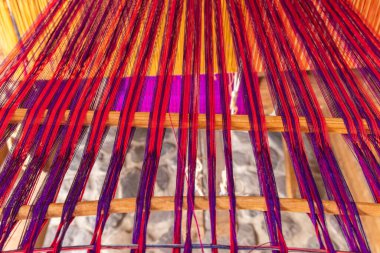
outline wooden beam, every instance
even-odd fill
[[[247,210],[266,211],[266,203],[264,197],[252,196],[242,196],[240,197],[236,197],[237,203],[237,209]],[[280,198],[281,211],[306,213],[310,212],[307,201],[303,199],[298,199]],[[116,199],[111,202],[110,213],[125,213],[134,212],[136,200],[135,198],[126,198],[122,199]],[[174,207],[174,197],[153,197],[151,205],[151,211],[173,211]],[[98,202],[96,201],[84,201],[77,204],[74,214],[76,216],[91,216],[96,215]],[[356,203],[360,215],[367,216],[380,216],[380,204],[370,203]],[[46,218],[48,219],[61,216],[63,208],[63,203],[54,203],[49,206]],[[204,197],[195,197],[194,208],[196,210],[209,210],[209,205],[208,198]],[[339,214],[338,207],[334,201],[323,201],[323,204],[326,214]],[[216,206],[217,210],[229,210],[229,198],[222,196],[216,198]],[[27,219],[31,206],[22,206],[17,217],[18,220]],[[184,209],[187,209],[186,202],[184,200]]]
[[[346,134],[347,132],[343,119],[339,118],[325,118],[328,132],[335,133]],[[231,120],[231,126],[232,130],[239,130],[246,131],[250,130],[249,120],[247,115],[232,115]],[[284,125],[280,116],[266,116],[265,118],[268,131],[277,132],[284,132],[285,130]],[[145,112],[137,112],[132,123],[133,126],[141,128],[147,128],[149,123],[149,113]],[[170,127],[178,128],[179,124],[179,113],[166,113],[166,120],[164,124],[165,128],[172,128]],[[18,123],[22,122],[26,115],[28,109],[17,109],[13,116],[12,115],[11,123]],[[117,126],[119,121],[120,112],[112,111],[108,114],[107,125],[113,126]],[[298,117],[302,132],[311,132],[308,127],[308,125],[305,117]],[[206,128],[206,114],[200,114],[198,127],[201,129]],[[86,125],[90,125],[94,115],[94,111],[88,111],[84,123]],[[217,114],[215,128],[218,129],[222,129],[223,127],[222,115]],[[69,118],[70,111],[66,111],[64,119],[60,124],[66,124]],[[365,120],[363,120],[364,125],[367,130],[369,130],[368,126]]]

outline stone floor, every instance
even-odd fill
[[[233,151],[234,171],[236,186],[236,194],[240,196],[260,195],[255,162],[247,133],[235,131],[233,135]],[[146,129],[137,129],[122,170],[118,188],[116,198],[136,197],[145,147]],[[159,166],[155,191],[155,196],[173,196],[175,187],[176,165],[176,143],[172,130],[167,130]],[[296,213],[283,213],[282,218],[284,235],[288,245],[298,247],[318,247],[313,227],[307,215]],[[237,222],[238,240],[240,245],[258,245],[268,242],[268,238],[264,218],[261,212],[243,210],[237,212]],[[89,180],[84,196],[84,200],[94,200],[98,199],[112,150],[114,137],[116,133],[116,128],[110,128]],[[134,215],[130,214],[114,214],[110,216],[104,232],[102,244],[126,244],[131,243],[131,237]],[[173,217],[173,212],[152,212],[148,228],[148,243],[172,243]],[[280,197],[286,197],[285,188],[284,156],[282,148],[282,134],[272,133],[269,136],[271,157],[278,189]],[[78,217],[73,222],[64,242],[64,245],[82,245],[90,243],[95,217]],[[201,141],[198,148],[199,152],[197,166],[196,195],[207,195],[207,166],[205,141]],[[193,232],[193,240],[199,242],[199,236],[204,244],[209,242],[210,230],[208,212],[197,211],[196,216],[198,221],[200,236],[195,228]],[[82,143],[67,175],[58,198],[58,202],[63,202],[76,172],[81,156]],[[223,211],[218,211],[217,230],[219,243],[229,244],[228,213]],[[219,195],[226,195],[226,180],[223,156],[221,155],[216,158],[218,174],[217,181]],[[346,249],[344,241],[338,230],[334,217],[327,216],[328,223],[332,237],[338,249]],[[59,219],[54,219],[49,223],[48,232],[44,243],[47,247],[53,238]],[[221,132],[217,132],[217,153],[222,155],[222,139]],[[199,135],[200,139],[205,139],[205,132],[201,131]],[[310,156],[311,164],[316,167],[312,156]],[[321,184],[320,177],[316,176],[317,181]],[[258,252],[270,252],[268,251],[254,251]]]

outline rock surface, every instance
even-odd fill
[[[238,131],[232,133],[233,147],[233,160],[236,189],[236,195],[242,196],[255,195],[260,195],[255,162],[247,133]],[[135,197],[137,193],[142,163],[144,157],[146,129],[137,129],[121,172],[116,198]],[[167,130],[159,166],[155,188],[155,196],[173,196],[175,189],[176,166],[177,156],[177,145],[172,130]],[[318,244],[312,224],[306,214],[283,212],[282,217],[284,235],[288,246],[318,248]],[[237,212],[237,237],[240,245],[259,245],[268,242],[268,237],[264,217],[261,212],[242,210]],[[99,196],[112,151],[116,128],[110,128],[87,184],[83,200],[96,200]],[[102,241],[103,245],[119,245],[131,243],[134,218],[134,213],[127,214],[112,214],[109,219],[103,235]],[[152,212],[149,220],[147,242],[153,244],[171,243],[173,230],[173,212]],[[269,133],[271,157],[278,190],[280,197],[286,197],[285,186],[284,158],[281,135],[277,133]],[[79,217],[74,219],[64,241],[64,245],[85,245],[90,243],[94,225],[95,217]],[[207,195],[207,156],[205,141],[199,142],[196,182],[196,195]],[[218,195],[227,195],[226,180],[221,132],[217,132],[217,191]],[[58,198],[58,202],[63,202],[74,178],[80,161],[82,151],[85,144],[83,141],[66,176]],[[217,222],[218,244],[229,244],[229,227],[228,212],[218,211],[217,216]],[[202,243],[210,243],[210,234],[209,213],[196,211],[196,215]],[[339,249],[347,249],[334,217],[326,216],[334,242]],[[51,219],[44,245],[49,246],[54,236],[60,219]],[[199,242],[199,234],[193,225],[193,242]],[[204,131],[200,131],[199,135],[200,139],[205,140],[206,135]],[[311,163],[317,171],[317,168],[314,158],[310,154]],[[321,184],[320,177],[316,176],[317,182]],[[160,250],[164,252],[170,252],[170,250]]]

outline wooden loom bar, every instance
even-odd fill
[[[264,197],[252,196],[244,196],[236,197],[238,209],[246,210],[267,211]],[[305,213],[309,213],[309,209],[307,201],[303,199],[289,198],[280,198],[281,211]],[[116,199],[111,202],[110,213],[127,213],[134,212],[136,200],[135,198],[126,198],[122,199]],[[151,208],[152,211],[173,211],[174,207],[174,197],[153,197]],[[74,214],[76,216],[91,216],[96,215],[98,201],[84,201],[77,204]],[[363,203],[356,203],[360,215],[367,216],[380,216],[380,204],[361,202]],[[63,208],[63,203],[54,203],[49,206],[46,218],[48,219],[61,216]],[[194,208],[196,210],[208,210],[209,206],[208,197],[195,197]],[[339,214],[338,207],[334,201],[323,201],[323,205],[325,209],[325,214]],[[216,206],[218,210],[229,210],[229,201],[228,197],[221,196],[216,198]],[[17,219],[22,220],[27,219],[31,206],[22,206],[18,214]],[[186,201],[184,201],[184,207],[186,210]]]
[[[339,118],[330,118],[326,117],[325,119],[328,131],[332,133],[346,134],[347,132],[343,119]],[[241,130],[246,131],[250,130],[249,120],[247,115],[232,115],[231,122],[232,130]],[[277,132],[283,132],[285,131],[281,116],[266,116],[266,123],[268,131]],[[149,112],[137,112],[132,123],[134,127],[147,128],[149,123]],[[172,127],[177,128],[179,124],[179,113],[167,113],[166,116],[165,127],[170,128]],[[17,109],[12,118],[11,123],[18,123],[22,122],[26,115],[28,109]],[[113,126],[117,126],[119,121],[120,112],[115,111],[111,111],[108,116],[107,125]],[[307,122],[305,117],[298,117],[302,132],[310,132]],[[199,128],[206,128],[206,114],[199,114]],[[84,124],[86,125],[90,125],[95,111],[88,111],[86,117]],[[216,117],[215,129],[222,129],[222,115],[218,114]],[[66,124],[69,117],[70,111],[66,111],[62,124]],[[365,120],[363,120],[364,125],[367,130],[369,130],[368,126]]]

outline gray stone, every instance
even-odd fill
[[[133,142],[145,142],[147,133],[147,129],[141,128],[137,128],[135,131],[134,135]]]
[[[175,144],[168,142],[164,142],[162,148],[162,152],[161,150],[162,154],[160,155],[164,156],[168,154],[174,154],[172,153],[176,154],[177,153],[177,149]]]
[[[158,186],[161,190],[165,190],[168,187],[170,179],[170,174],[169,174],[167,166],[160,166],[158,169],[156,181]]]
[[[238,227],[238,231],[237,235],[239,243],[239,245],[253,245],[257,244],[258,238],[253,226],[250,224],[240,224]]]
[[[260,189],[255,162],[249,137],[247,132],[233,131],[232,136],[235,185],[235,193],[239,196],[260,196]],[[147,130],[142,128],[136,130],[121,172],[116,198],[137,197],[142,163],[144,155]],[[159,167],[157,172],[155,192],[155,196],[165,196],[174,195],[176,174],[177,145],[172,131],[166,131]],[[240,245],[254,245],[268,242],[268,234],[263,212],[240,210],[237,213],[237,233]],[[319,246],[315,236],[315,231],[307,215],[291,215],[282,213],[283,230],[286,241],[290,246],[309,247],[315,248]],[[98,199],[108,164],[111,157],[116,127],[111,127],[103,145],[95,164],[86,188],[84,199]],[[102,244],[126,244],[131,243],[134,220],[134,213],[127,214],[112,214],[108,219],[102,239]],[[147,239],[149,243],[172,243],[174,212],[152,212],[149,219]],[[271,158],[279,196],[285,196],[285,176],[283,163],[284,159],[281,134],[275,133],[269,133],[269,141]],[[95,217],[84,217],[74,219],[65,239],[65,245],[82,245],[90,243],[95,222]],[[197,163],[196,194],[201,195],[207,193],[207,175],[205,134],[203,131],[198,150],[199,155]],[[58,198],[58,202],[63,202],[70,188],[81,160],[83,149],[86,142],[84,138],[79,146],[69,170],[66,175]],[[332,216],[327,216],[329,230],[332,238],[338,249],[346,249],[347,247],[338,225]],[[203,221],[204,231],[203,241],[208,242],[210,238],[210,231],[208,211],[201,217],[197,211],[198,221]],[[59,219],[52,219],[49,225],[48,232],[44,245],[49,246],[55,234]],[[307,145],[308,157],[319,187],[323,189],[313,153]],[[222,174],[220,185],[217,186],[218,194],[226,195],[226,176]],[[229,235],[222,234],[218,236],[218,243],[229,243]],[[171,252],[171,250],[147,250],[147,252]],[[229,224],[217,224],[218,228]],[[225,169],[222,165],[221,171],[225,174]],[[223,154],[217,159],[224,159]],[[129,250],[124,250],[120,252],[129,252]],[[104,252],[113,252],[105,249]],[[193,252],[201,252],[199,249]]]
[[[142,161],[144,156],[145,150],[145,146],[138,146],[133,148],[132,147],[131,157],[133,162],[138,163]]]
[[[119,228],[123,223],[123,219],[125,218],[126,214],[113,214],[111,215],[110,215],[107,221],[107,225],[115,229],[119,229]]]
[[[120,178],[120,183],[122,188],[123,196],[124,197],[136,197],[137,195],[140,177],[140,170],[139,170],[136,168],[135,168],[124,177],[122,178]]]

